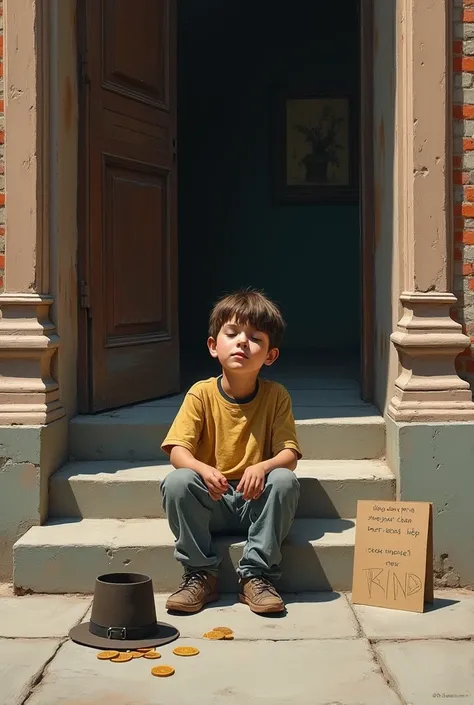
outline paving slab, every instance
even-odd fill
[[[20,640],[0,639],[0,705],[22,705],[31,688],[41,673],[46,663],[54,656],[59,644],[59,640]]]
[[[172,655],[173,644],[161,648],[162,658],[157,661],[135,660],[121,665],[97,660],[95,652],[68,641],[45,671],[43,678],[28,701],[28,705],[97,705],[102,702],[117,705],[211,705],[254,703],[277,705],[337,705],[400,705],[400,700],[386,683],[379,667],[375,662],[368,642],[362,639],[284,642],[248,641],[208,642],[202,640],[179,639],[181,645],[197,645],[201,652],[197,657],[182,658]],[[175,676],[167,678],[154,678],[150,672],[154,665],[172,665],[176,670]]]
[[[386,642],[377,644],[375,648],[385,671],[396,685],[400,694],[407,705],[431,705],[438,702],[471,705],[474,701],[474,643],[469,641],[425,640],[423,641],[397,642]]]
[[[20,597],[1,597],[0,602],[0,637],[18,637],[33,638],[62,637],[67,635],[70,629],[82,620],[91,603],[92,597],[48,595],[35,595]]]
[[[282,616],[259,616],[251,612],[247,606],[235,601],[235,598],[225,598],[209,606],[198,614],[190,615],[180,615],[167,612],[165,608],[166,596],[160,595],[155,596],[158,619],[171,623],[178,628],[183,637],[201,637],[203,633],[217,626],[227,626],[232,629],[236,640],[288,640],[354,638],[358,638],[358,625],[344,595],[335,592],[309,593],[297,595],[285,594],[286,613]]]
[[[435,591],[435,600],[433,605],[426,605],[424,613],[418,613],[359,605],[353,605],[356,614],[365,636],[372,640],[386,639],[459,638],[474,638],[474,594],[451,590],[449,592],[441,591]]]

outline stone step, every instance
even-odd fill
[[[30,528],[14,545],[14,585],[17,590],[39,593],[93,593],[95,577],[104,573],[128,571],[151,575],[156,592],[168,592],[175,589],[181,578],[181,566],[174,558],[174,539],[165,519],[126,520],[106,519],[83,519],[79,520],[53,520],[44,525]],[[282,550],[283,556],[282,567],[284,574],[279,584],[279,589],[290,592],[344,590],[351,590],[355,534],[355,519],[296,519]],[[224,593],[237,591],[235,567],[242,554],[244,539],[240,537],[219,537],[215,542],[223,559],[221,569],[221,588]]]
[[[299,440],[305,459],[345,459],[354,460],[383,458],[385,451],[385,421],[374,406],[362,403],[355,392],[350,390],[323,392],[307,390],[292,392],[294,412]],[[167,456],[161,451],[160,446],[178,410],[177,397],[173,397],[96,415],[80,415],[71,420],[70,427],[70,452],[72,460],[166,460]]]
[[[119,461],[85,461],[68,463],[50,478],[49,517],[100,518],[134,519],[139,518],[164,518],[161,502],[160,483],[172,468],[169,464]],[[328,460],[310,461],[304,460],[299,463],[296,473],[301,483],[300,499],[297,516],[301,518],[331,518],[356,516],[357,499],[388,500],[395,498],[395,478],[385,463],[377,460],[344,460],[340,461]]]

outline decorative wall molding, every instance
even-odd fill
[[[49,309],[53,301],[52,297],[33,294],[0,294],[0,307],[2,314],[0,325],[0,425],[26,425],[47,424],[66,415],[59,398],[59,387],[52,374],[52,359],[58,347],[59,339],[55,332],[55,327],[49,317]]]
[[[455,367],[455,359],[470,343],[468,336],[464,335],[460,324],[456,323],[450,316],[450,309],[456,302],[456,298],[453,294],[433,291],[428,293],[412,292],[404,292],[399,298],[405,310],[391,339],[397,350],[402,370],[395,384],[394,394],[388,408],[389,416],[398,421],[435,421],[439,420],[452,421],[474,420],[474,405],[469,384],[458,376]]]

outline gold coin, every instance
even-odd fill
[[[108,650],[110,651],[105,651],[97,653],[97,658],[100,660],[109,660],[119,655],[119,652],[115,650]]]
[[[180,656],[192,656],[196,655],[200,653],[199,651],[200,650],[195,647],[176,647],[173,651],[174,654]]]
[[[216,627],[212,630],[214,631],[218,631],[226,635],[231,635],[233,634],[233,630],[227,627]]]
[[[145,653],[139,652],[136,650],[130,652],[132,656],[133,659],[140,658],[141,658],[145,655],[143,654]]]
[[[158,666],[160,667],[155,667],[151,669],[151,671],[152,675],[160,677],[165,677],[173,675],[175,673],[175,669],[173,667],[169,666]]]
[[[122,663],[126,662],[131,661],[133,657],[131,652],[124,652],[123,653],[119,653],[118,655],[111,659],[109,660],[112,662]]]
[[[234,635],[232,634],[225,634],[224,636],[224,640],[232,640],[234,639]]]
[[[225,635],[223,632],[213,630],[203,634],[203,637],[207,639],[214,640],[220,640],[224,639]]]
[[[153,651],[153,648],[151,647],[141,647],[134,650],[141,653],[146,653],[150,651]]]
[[[143,654],[143,657],[147,659],[157,659],[161,658],[161,654],[158,652],[154,650],[151,650]]]

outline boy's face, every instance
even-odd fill
[[[211,356],[218,359],[224,369],[235,372],[250,373],[258,372],[263,365],[271,365],[277,359],[279,352],[277,348],[269,349],[269,338],[266,333],[259,331],[250,324],[242,325],[232,320],[223,325],[216,339],[208,338],[208,346]]]

